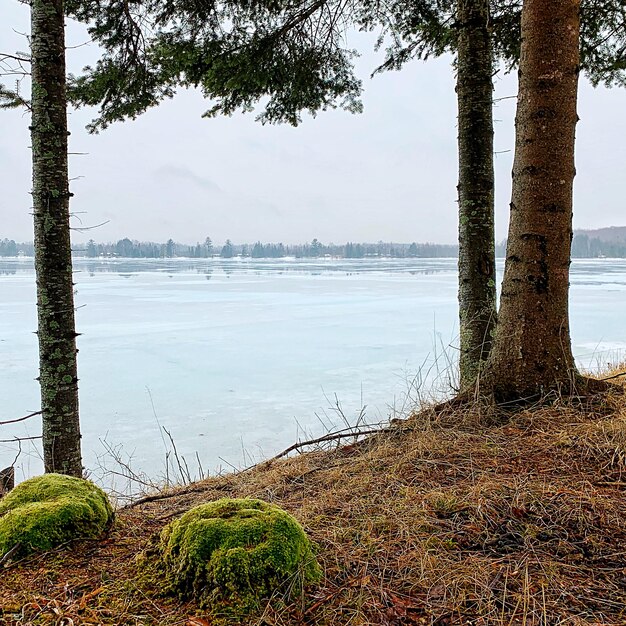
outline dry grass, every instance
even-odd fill
[[[603,625],[626,624],[626,400],[621,386],[593,401],[563,402],[506,415],[479,405],[449,412],[424,411],[389,432],[327,452],[315,452],[258,466],[252,471],[205,481],[119,512],[115,529],[106,541],[83,543],[0,569],[0,623],[15,625],[40,624],[170,624],[206,625],[212,622],[195,607],[161,595],[158,578],[143,576],[136,558],[162,526],[192,506],[220,496],[254,496],[279,504],[299,519],[317,545],[326,578],[299,604],[270,611],[252,623],[272,625],[318,624],[339,625],[462,624],[510,626]]]

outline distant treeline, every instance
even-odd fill
[[[612,241],[591,237],[586,234],[575,234],[572,243],[572,256],[580,258],[595,258],[599,257],[618,258],[626,258],[626,241]]]
[[[279,258],[285,257],[316,258],[328,256],[342,258],[386,257],[399,258],[428,258],[457,257],[458,245],[425,243],[365,243],[325,244],[314,238],[310,243],[293,245],[280,243],[235,244],[228,239],[223,246],[215,246],[209,236],[203,242],[192,245],[176,243],[171,239],[164,243],[142,242],[125,238],[116,242],[98,243],[91,239],[87,244],[74,246],[74,255],[78,257],[169,258],[179,257],[198,258],[222,257]],[[574,234],[571,254],[575,258],[626,258],[626,240],[619,241],[596,238],[584,233]],[[34,256],[33,243],[17,243],[13,240],[0,239],[0,257]],[[496,244],[496,257],[505,257],[506,241]]]
[[[74,255],[78,257],[96,258],[103,257],[146,258],[172,258],[176,257],[199,258],[221,257],[280,258],[284,257],[309,258],[316,258],[328,256],[344,258],[389,257],[401,258],[410,257],[434,258],[439,257],[455,257],[459,249],[456,245],[424,243],[367,243],[325,244],[315,239],[305,244],[263,243],[259,241],[253,244],[236,244],[229,240],[222,246],[215,246],[208,236],[204,242],[191,245],[177,243],[170,239],[166,243],[142,242],[125,238],[116,242],[100,243],[90,240],[86,245],[74,246]],[[33,256],[33,244],[23,244],[3,239],[0,243],[0,256]]]
[[[32,243],[17,243],[13,240],[5,239],[0,239],[0,256],[5,257],[14,257],[19,255],[24,256],[34,256],[34,248]]]
[[[614,239],[595,237],[583,232],[575,232],[573,237],[571,254],[572,258],[626,258],[626,239]],[[506,254],[506,240],[496,245],[496,256],[504,258]],[[604,232],[610,229],[603,229]]]
[[[242,257],[259,258],[280,258],[284,257],[311,258],[327,256],[349,258],[360,258],[376,256],[395,257],[448,257],[457,255],[457,245],[422,244],[368,243],[325,244],[314,238],[310,243],[293,245],[280,243],[272,243],[236,244],[229,240],[222,246],[214,246],[210,238],[206,238],[204,242],[191,245],[176,243],[171,239],[162,244],[141,242],[124,239],[114,243],[100,244],[90,241],[84,251],[85,256],[93,258],[112,256],[139,258],[170,258],[174,257],[205,258],[216,256],[224,258]],[[76,249],[76,255],[81,253]]]

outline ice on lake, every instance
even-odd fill
[[[199,458],[206,470],[237,468],[272,455],[298,439],[319,435],[342,421],[334,405],[337,398],[347,419],[353,421],[363,409],[367,422],[378,422],[406,408],[434,384],[444,385],[453,372],[457,328],[455,259],[287,260],[123,260],[75,260],[81,413],[85,465],[97,475],[111,460],[102,442],[119,450],[135,470],[157,478],[165,472],[165,453],[172,448],[160,427],[167,429],[193,472]],[[31,259],[0,259],[0,352],[4,372],[0,379],[0,422],[39,409],[34,272]],[[572,267],[571,317],[574,351],[582,367],[589,368],[622,359],[626,345],[622,308],[626,300],[626,260],[576,260]],[[36,447],[25,445],[17,467],[19,478],[41,472],[42,465]],[[37,418],[12,427],[1,427],[0,439],[40,434]],[[10,464],[16,454],[15,443],[0,443],[0,468]]]

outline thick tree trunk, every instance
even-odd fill
[[[65,64],[64,15],[63,0],[31,0],[32,110],[31,139],[32,143],[35,258],[37,285],[38,332],[40,362],[40,379],[43,420],[43,447],[45,471],[82,476],[78,403],[78,388],[69,214],[69,194],[67,151],[67,110]]]
[[[572,233],[572,191],[574,175],[574,151],[579,60],[579,0],[525,0],[522,13],[522,41],[516,121],[516,136],[511,211],[506,263],[496,337],[483,382],[494,391],[498,400],[509,400],[537,396],[553,389],[571,391],[578,378],[571,348],[568,313],[569,268]]]
[[[459,27],[457,80],[459,173],[458,192],[459,214],[459,295],[460,333],[460,387],[465,388],[474,382],[481,366],[490,352],[496,321],[493,142],[492,97],[493,59],[489,26],[489,0],[458,0],[457,19]]]

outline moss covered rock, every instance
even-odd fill
[[[305,532],[296,520],[282,509],[257,499],[221,499],[193,508],[162,530],[159,546],[159,563],[168,579],[170,590],[176,592],[183,598],[194,598],[202,607],[211,609],[215,616],[242,617],[260,608],[265,600],[273,596],[289,597],[302,592],[304,586],[320,578],[321,572]]]
[[[113,510],[105,493],[98,487],[89,481],[58,474],[46,474],[28,480],[20,484],[0,501],[0,558],[13,549],[13,556],[22,556],[32,551],[49,550],[69,540],[81,538],[97,538],[109,527],[113,519]]]

